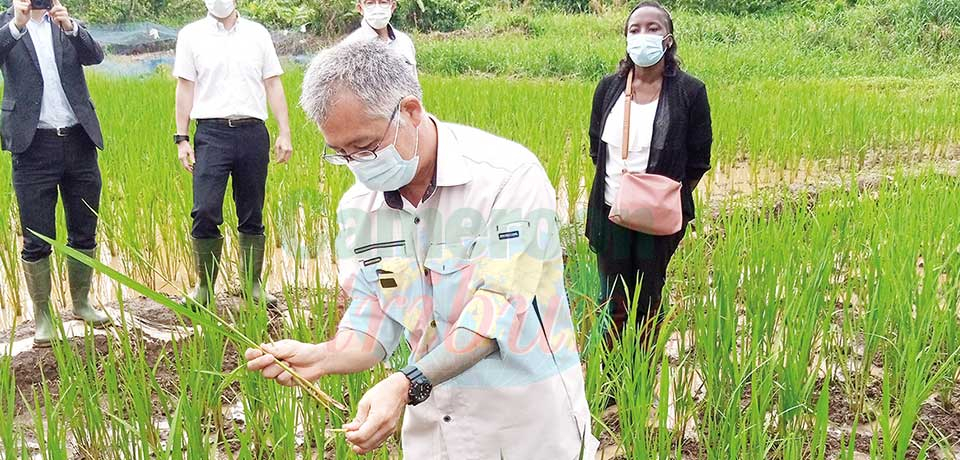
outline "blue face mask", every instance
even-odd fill
[[[371,161],[355,161],[348,164],[358,181],[371,190],[384,192],[397,190],[409,184],[415,176],[419,165],[419,124],[417,128],[417,137],[415,150],[413,158],[406,160],[402,158],[395,146],[399,135],[400,123],[399,118],[397,132],[393,143],[379,150],[375,159]]]
[[[666,51],[663,43],[666,37],[655,34],[634,34],[627,36],[627,52],[633,62],[640,67],[649,67],[654,65],[661,61]]]

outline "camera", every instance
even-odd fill
[[[52,0],[31,0],[31,8],[38,10],[50,10],[53,6]]]

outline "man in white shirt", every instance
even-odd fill
[[[278,164],[287,163],[292,153],[290,129],[286,100],[280,76],[283,72],[269,32],[261,24],[239,17],[234,0],[205,0],[208,16],[183,28],[179,33],[173,75],[178,78],[176,97],[176,133],[174,137],[183,167],[193,174],[193,224],[191,232],[198,283],[192,295],[193,301],[208,306],[215,298],[214,290],[223,240],[219,227],[223,222],[222,208],[228,178],[232,177],[233,198],[236,205],[241,259],[240,269],[242,293],[256,304],[276,305],[277,299],[265,291],[261,278],[265,245],[263,208],[270,152],[270,138],[265,123],[268,103],[278,123],[279,133],[274,148]],[[197,122],[194,145],[190,145],[189,126],[191,118]]]
[[[19,210],[23,244],[21,255],[27,289],[34,307],[36,325],[34,346],[48,346],[56,336],[51,313],[51,281],[50,246],[33,233],[56,238],[56,210],[58,199],[62,200],[68,235],[68,246],[95,258],[97,219],[102,184],[97,149],[104,147],[101,129],[86,82],[83,67],[98,64],[103,60],[103,52],[87,31],[71,18],[67,9],[57,0],[50,2],[23,0],[14,0],[11,8],[0,16],[0,62],[2,66],[4,90],[0,126],[3,148],[12,153],[12,177]],[[74,315],[92,325],[107,324],[111,319],[90,305],[89,296],[93,273],[89,267],[71,258],[66,262]]]
[[[344,41],[349,42],[363,40],[383,40],[389,48],[400,55],[408,66],[416,74],[416,52],[413,42],[408,35],[394,28],[390,23],[393,14],[397,8],[397,0],[357,0],[357,10],[363,17],[359,28],[346,37]]]
[[[269,354],[247,349],[248,368],[289,386],[293,380],[274,361],[281,360],[308,379],[365,371],[391,355],[404,338],[412,351],[407,366],[374,386],[359,400],[356,418],[344,427],[355,452],[363,454],[379,447],[395,429],[403,413],[402,447],[404,458],[473,460],[508,459],[579,459],[593,459],[598,443],[593,437],[575,335],[566,294],[556,212],[556,194],[537,158],[521,145],[469,127],[442,122],[426,112],[418,79],[401,67],[402,59],[377,40],[341,44],[318,55],[305,75],[301,105],[319,127],[328,145],[324,158],[334,164],[347,165],[358,181],[340,200],[337,243],[339,281],[352,299],[332,340],[316,345],[287,340],[262,346]]]

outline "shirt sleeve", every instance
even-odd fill
[[[73,26],[72,30],[68,32],[63,32],[68,36],[74,37],[78,36],[79,32],[79,26],[77,22],[75,20],[71,19]]]
[[[9,28],[11,32],[11,34],[15,40],[20,40],[22,37],[26,32],[27,31],[22,31],[15,25],[14,21],[10,21],[9,26]]]
[[[592,162],[596,165],[601,142],[601,137],[603,133],[603,111],[604,97],[608,80],[604,79],[597,86],[595,90],[592,105],[590,122],[588,128],[588,134],[590,146],[589,152]]]
[[[342,252],[338,249],[338,279],[340,285],[351,300],[339,324],[337,329],[357,331],[373,338],[385,349],[385,358],[389,358],[397,348],[403,335],[403,326],[387,315],[380,303],[376,288],[377,278],[376,271],[366,270],[362,262],[347,250],[343,242],[345,234],[349,233],[342,220],[338,224],[338,248],[345,248]],[[343,213],[338,210],[338,220],[342,219]]]
[[[513,173],[502,188],[494,203],[494,210],[485,233],[473,251],[476,262],[471,282],[478,287],[455,323],[454,328],[464,328],[484,337],[500,342],[501,350],[505,350],[509,336],[516,329],[536,296],[540,285],[562,287],[562,263],[556,212],[556,195],[543,168],[538,164],[531,164]],[[541,283],[545,276],[555,276],[559,282]],[[564,295],[561,291],[553,295]]]
[[[686,180],[700,180],[705,173],[711,169],[711,151],[713,139],[711,115],[706,88],[702,86],[696,94],[690,110],[687,146],[688,150],[688,158],[686,168]]]
[[[406,35],[406,42],[408,49],[409,56],[412,61],[411,63],[416,69],[417,64],[416,51],[414,43],[410,37]]]
[[[282,75],[284,72],[282,67],[273,41],[268,32],[265,32],[265,42],[263,48],[263,59],[262,78],[265,80],[277,76]]]
[[[185,28],[179,32],[176,45],[175,62],[173,72],[173,76],[179,78],[191,81],[196,81],[197,75],[197,71],[194,59],[192,47],[190,45],[190,38]]]
[[[385,358],[389,358],[399,345],[403,330],[401,325],[385,314],[380,305],[377,295],[360,271],[356,271],[346,284],[342,284],[351,300],[339,324],[337,329],[357,331],[373,338],[382,346],[385,352]]]

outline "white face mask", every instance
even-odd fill
[[[627,37],[627,52],[633,62],[640,67],[649,67],[658,63],[663,57],[666,51],[664,40],[671,35],[664,36],[653,34],[634,34]]]
[[[419,164],[419,124],[416,131],[417,138],[414,155],[410,160],[403,159],[395,146],[400,131],[400,120],[398,119],[397,132],[393,143],[377,151],[377,158],[371,161],[351,162],[347,164],[354,174],[358,181],[371,190],[384,192],[397,190],[409,184],[415,177]]]
[[[226,18],[233,14],[236,8],[235,0],[204,0],[207,8],[210,14],[217,18],[222,19]]]
[[[365,21],[374,29],[379,30],[386,28],[390,21],[393,13],[392,10],[392,6],[387,4],[378,4],[370,6],[363,6],[363,16]]]

